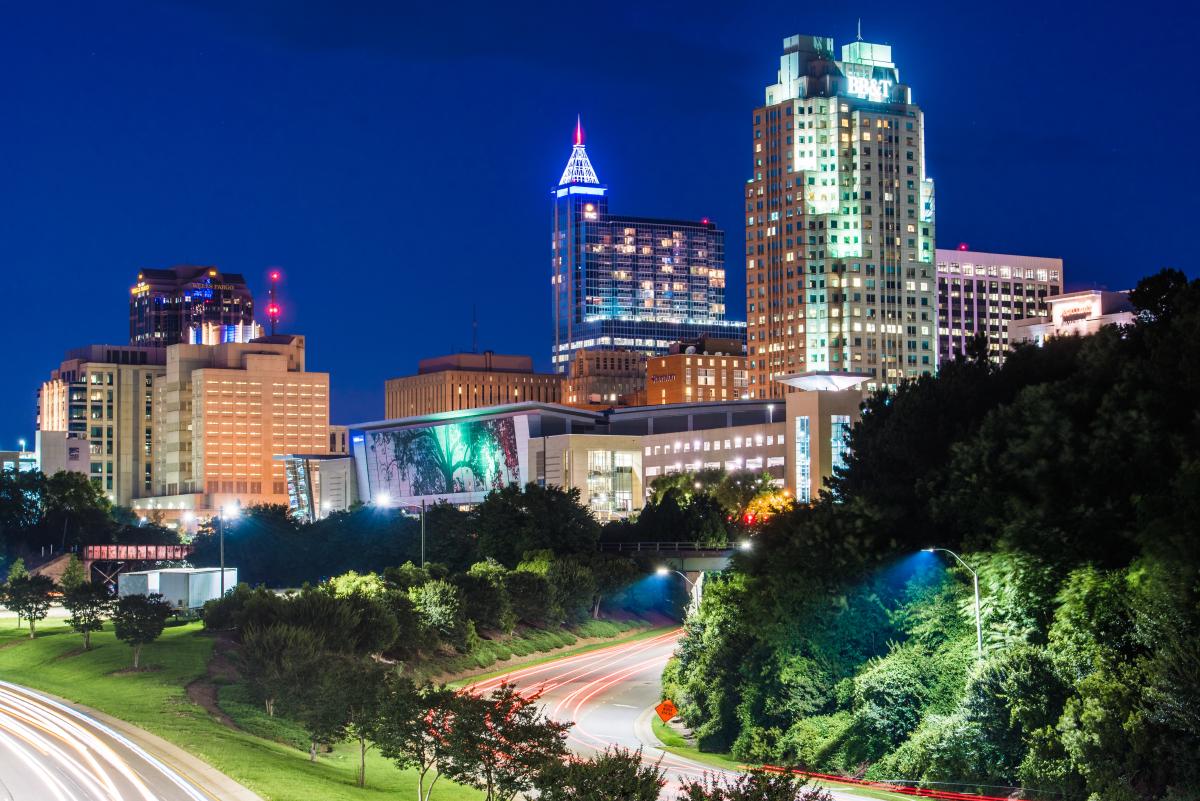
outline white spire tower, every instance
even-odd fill
[[[574,137],[574,144],[570,158],[560,180],[559,186],[574,184],[579,184],[599,186],[600,182],[583,145],[583,135],[580,116],[577,116],[577,124]]]

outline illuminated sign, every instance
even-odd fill
[[[852,75],[848,77],[847,94],[875,102],[887,102],[890,96],[890,89],[893,82],[885,79],[875,79],[867,77]]]

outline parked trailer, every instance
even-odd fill
[[[200,609],[207,601],[220,597],[221,568],[164,568],[123,573],[118,576],[118,595],[122,597],[134,594],[160,594],[176,609]],[[237,583],[237,568],[225,568],[225,591],[232,589]]]

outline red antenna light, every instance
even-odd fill
[[[960,251],[968,251],[969,247],[968,243],[960,242],[957,249]]]
[[[276,334],[276,327],[281,315],[281,308],[276,299],[276,293],[277,285],[281,277],[281,272],[277,269],[272,269],[269,273],[270,282],[269,289],[269,299],[266,311],[270,326],[272,335]]]
[[[583,143],[583,134],[581,124],[581,116],[577,114],[577,124],[575,132],[575,140],[574,144],[580,147]]]

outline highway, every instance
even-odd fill
[[[64,704],[19,686],[0,680],[0,801],[214,801],[215,797],[199,790],[193,783],[115,729]]]
[[[477,693],[486,693],[504,681],[512,682],[524,693],[541,690],[543,707],[552,718],[574,724],[567,735],[573,753],[586,756],[615,745],[634,750],[642,747],[644,761],[659,762],[668,780],[661,797],[675,799],[681,781],[725,771],[663,751],[651,730],[650,717],[660,700],[662,670],[674,650],[681,632],[677,630],[656,637],[601,649],[519,670],[471,685],[470,689]],[[861,801],[862,797],[835,790],[833,798]]]

